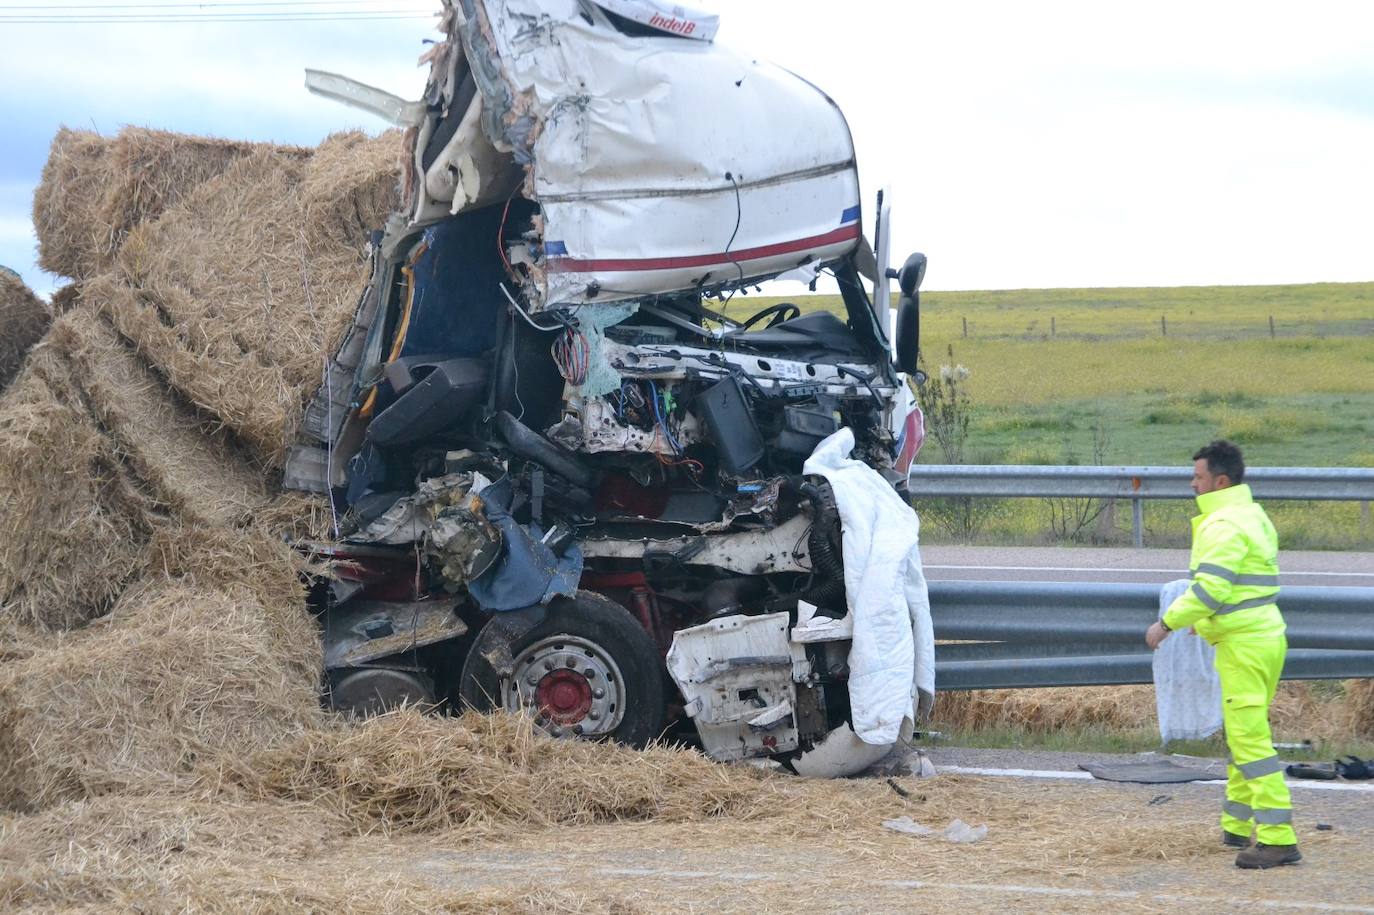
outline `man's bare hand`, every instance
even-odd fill
[[[1145,640],[1149,648],[1153,650],[1158,648],[1165,639],[1170,634],[1170,630],[1166,629],[1161,622],[1155,621],[1148,629],[1145,635]]]

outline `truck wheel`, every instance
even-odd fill
[[[550,604],[545,620],[507,646],[512,659],[509,676],[499,675],[490,660],[491,644],[479,636],[464,666],[459,692],[465,706],[484,711],[497,708],[534,715],[536,724],[552,736],[613,740],[640,748],[659,734],[665,716],[662,665],[655,643],[628,611],[611,600],[591,592],[578,592],[575,599],[559,598]]]

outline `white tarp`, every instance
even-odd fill
[[[1205,739],[1222,728],[1222,709],[1220,683],[1214,665],[1215,649],[1189,628],[1169,635],[1155,652],[1152,660],[1159,729],[1162,741]],[[1167,583],[1161,590],[1159,613],[1161,617],[1174,600],[1190,587],[1192,581],[1185,579]]]
[[[842,541],[848,608],[854,620],[854,635],[849,660],[849,689],[854,730],[865,743],[883,745],[897,741],[904,718],[925,717],[933,703],[935,661],[934,637],[927,589],[919,553],[919,516],[874,469],[849,457],[855,443],[852,431],[846,427],[823,440],[803,467],[804,473],[823,475],[832,487],[842,523]]]

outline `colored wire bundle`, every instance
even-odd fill
[[[568,384],[578,386],[584,384],[587,378],[590,362],[590,346],[585,336],[574,327],[568,326],[551,344],[551,355],[561,375]]]
[[[671,411],[660,407],[658,390],[653,380],[647,382],[650,392],[650,398],[656,423],[661,428],[666,439],[676,454],[681,457],[684,450],[672,434],[666,419],[666,414]],[[663,395],[667,398],[667,391]]]

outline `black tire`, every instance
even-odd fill
[[[579,591],[576,598],[556,598],[549,606],[545,619],[509,644],[510,656],[518,661],[525,650],[562,636],[591,644],[615,664],[623,691],[623,706],[617,708],[621,720],[610,732],[596,736],[640,748],[660,734],[665,716],[663,665],[655,642],[628,611],[612,600],[591,592]],[[461,677],[459,694],[464,706],[485,712],[502,704],[497,698],[506,694],[510,679],[499,677],[487,656],[492,644],[484,640],[485,626],[469,653]],[[565,729],[560,736],[573,736]]]

